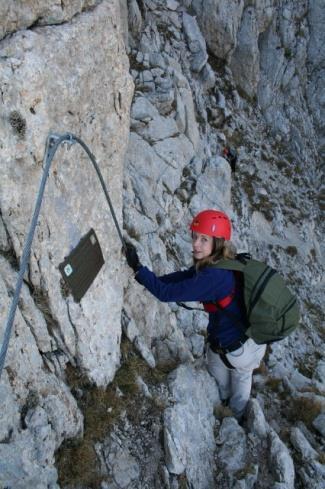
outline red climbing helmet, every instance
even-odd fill
[[[230,240],[231,234],[231,223],[227,215],[221,211],[213,210],[204,210],[195,216],[190,226],[190,228],[192,231],[214,237],[223,238],[226,240]]]

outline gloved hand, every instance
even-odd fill
[[[126,244],[124,250],[126,258],[128,265],[135,271],[133,272],[137,272],[142,265],[141,265],[136,249],[132,243],[126,242]]]

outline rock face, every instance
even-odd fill
[[[315,128],[318,136],[318,145],[321,159],[324,157],[324,102],[322,96],[324,85],[324,55],[323,51],[324,41],[324,30],[320,27],[324,20],[325,14],[322,2],[317,0],[310,5],[308,12],[308,22],[310,26],[310,36],[307,51],[307,58],[310,65],[310,82],[306,89],[308,103],[313,116]]]
[[[5,35],[27,28],[37,23],[39,25],[47,25],[60,24],[64,22],[70,21],[73,16],[91,7],[95,6],[98,2],[97,0],[70,0],[64,3],[56,1],[50,2],[43,0],[38,1],[28,0],[18,6],[9,2],[2,2],[0,13],[0,36],[1,40]]]
[[[191,5],[198,17],[199,23],[208,45],[212,53],[218,58],[228,60],[237,45],[237,36],[244,8],[244,2],[241,0],[232,0],[228,2],[213,0],[209,0],[203,4],[197,0],[193,0]]]
[[[1,399],[8,412],[1,419],[1,452],[0,485],[14,487],[56,487],[57,473],[54,464],[54,452],[65,439],[83,435],[83,417],[65,382],[64,368],[68,362],[81,368],[93,382],[104,386],[111,381],[119,364],[121,328],[122,280],[119,269],[120,243],[97,177],[85,152],[79,147],[73,147],[69,153],[63,148],[59,149],[53,162],[32,249],[30,265],[21,296],[2,379]],[[0,125],[1,141],[1,244],[2,254],[0,264],[1,300],[1,339],[16,279],[15,265],[20,258],[42,172],[42,163],[46,139],[50,131],[58,133],[73,132],[83,139],[95,154],[108,187],[120,224],[122,213],[122,162],[128,136],[129,111],[133,88],[120,30],[119,2],[105,2],[95,7],[96,2],[67,2],[66,8],[54,2],[29,2],[20,9],[2,2],[0,15],[4,32],[17,31],[0,43],[1,115]],[[80,304],[63,295],[58,265],[91,227],[96,230],[106,262],[89,291]],[[32,23],[34,28],[24,31]]]
[[[0,135],[2,176],[0,186],[0,339],[3,331],[42,170],[45,141],[49,132],[72,132],[83,139],[98,160],[124,234],[136,245],[142,262],[160,275],[191,265],[191,241],[187,226],[194,214],[206,207],[225,210],[233,221],[233,240],[239,251],[248,251],[280,271],[298,296],[302,314],[302,326],[288,340],[270,346],[263,368],[255,377],[255,387],[243,426],[220,407],[217,386],[206,370],[204,356],[205,315],[182,310],[173,304],[160,304],[136,282],[120,254],[121,245],[100,186],[86,153],[78,145],[59,149],[53,161],[20,300],[0,389],[0,486],[20,488],[78,488],[91,485],[109,489],[153,487],[175,489],[186,487],[227,489],[319,487],[324,485],[323,455],[324,439],[324,352],[322,348],[323,261],[324,241],[320,163],[323,152],[324,12],[322,0],[308,2],[301,0],[245,2],[241,0],[143,0],[71,0],[63,2],[0,2]],[[142,391],[144,408],[132,413],[121,389],[115,392],[126,405],[116,424],[91,444],[100,465],[93,481],[80,479],[59,482],[54,455],[65,440],[83,438],[83,402],[88,389],[69,386],[71,365],[99,389],[113,382],[120,360],[122,330],[153,374],[172,370],[167,383],[146,385],[138,371],[136,386]],[[96,230],[106,263],[79,305],[63,287],[58,266],[91,227]],[[223,155],[224,147],[235,148],[239,156],[235,173]],[[104,406],[108,416],[115,406]]]
[[[97,158],[110,191],[117,215],[121,216],[122,157],[124,152],[119,140],[127,137],[128,119],[132,84],[127,73],[127,58],[122,56],[122,43],[117,28],[117,6],[103,4],[91,12],[79,15],[68,24],[56,27],[41,27],[17,33],[2,43],[2,117],[1,121],[3,178],[1,201],[2,219],[14,253],[18,258],[21,254],[24,235],[28,226],[42,170],[41,164],[47,135],[50,131],[60,133],[75,131],[91,147]],[[55,324],[50,348],[46,347],[43,353],[50,353],[57,347],[68,360],[85,368],[96,383],[105,385],[112,379],[119,357],[120,317],[122,290],[116,262],[119,258],[119,245],[116,232],[97,178],[85,153],[75,146],[69,154],[61,148],[54,159],[31,257],[30,284],[36,294],[39,289]],[[58,265],[88,230],[91,225],[95,228],[107,263],[90,291],[80,305],[62,297]],[[21,131],[13,121],[14,112],[25,125]],[[111,61],[120,52],[119,62]],[[86,42],[90,35],[93,43]],[[104,44],[106,49],[97,49]]]

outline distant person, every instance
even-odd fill
[[[265,353],[266,345],[259,345],[245,335],[247,324],[242,285],[239,277],[234,271],[219,269],[214,266],[221,259],[233,259],[235,255],[235,248],[231,241],[231,222],[225,213],[215,210],[204,210],[194,217],[190,227],[192,233],[193,265],[189,269],[172,273],[158,277],[151,271],[140,263],[136,250],[132,244],[127,244],[126,257],[129,266],[134,270],[136,280],[162,302],[199,301],[203,303],[204,308],[209,314],[207,333],[208,348],[207,353],[208,369],[218,383],[221,401],[229,406],[237,419],[242,419],[251,390],[253,370],[258,367]]]
[[[236,151],[234,148],[226,147],[223,150],[223,155],[225,159],[229,162],[232,172],[234,172],[236,171],[236,167],[238,156]]]

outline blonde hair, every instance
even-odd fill
[[[223,238],[219,238],[213,237],[213,249],[211,254],[207,257],[200,260],[194,260],[195,267],[197,271],[201,270],[201,269],[210,265],[216,264],[219,260],[224,259],[234,259],[236,255],[236,247],[231,241],[227,241]]]

